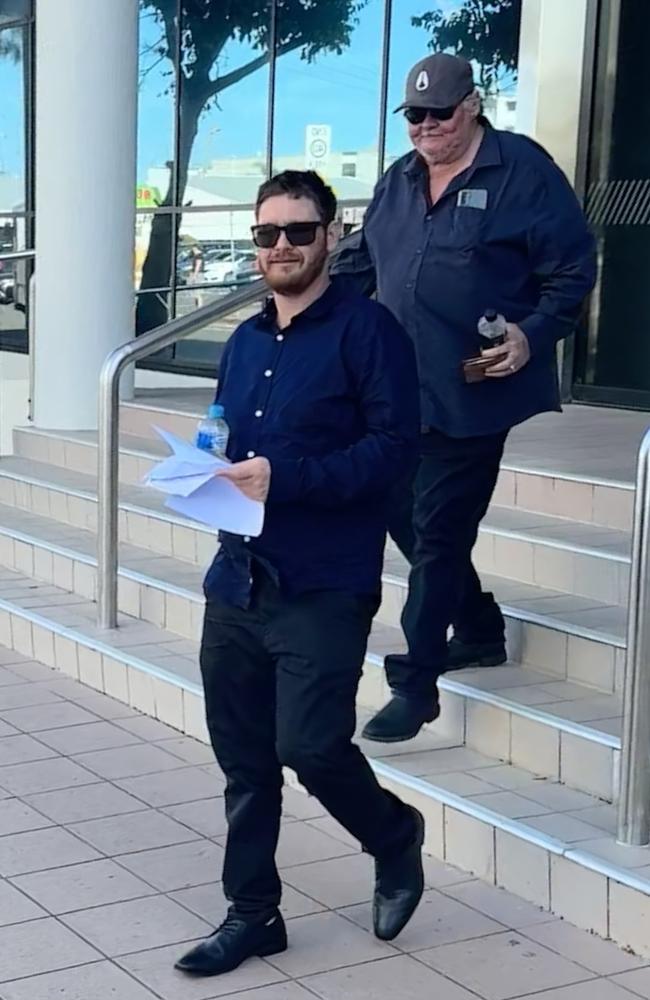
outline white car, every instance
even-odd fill
[[[206,282],[225,283],[233,283],[247,278],[254,270],[255,253],[251,251],[235,251],[233,255],[227,251],[223,256],[219,255],[218,259],[205,260],[202,276],[202,280]]]

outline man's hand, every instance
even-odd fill
[[[484,371],[487,378],[502,378],[510,376],[518,371],[526,365],[530,358],[530,349],[528,340],[524,332],[515,324],[507,323],[506,339],[503,345],[483,351],[482,358],[495,358],[495,364]]]
[[[225,470],[220,470],[217,474],[232,481],[249,499],[265,502],[268,496],[271,477],[271,466],[269,460],[263,457],[256,457],[251,459],[232,464]]]

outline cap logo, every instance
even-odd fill
[[[415,89],[419,92],[426,91],[429,87],[429,78],[428,74],[426,70],[421,70],[416,80],[415,85]]]

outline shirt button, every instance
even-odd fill
[[[253,450],[247,452],[247,458],[254,458],[256,454]]]
[[[268,378],[271,377],[273,373],[271,369],[267,369],[264,373],[264,376]]]
[[[414,287],[413,282],[408,282],[405,287],[408,289],[412,289]]]
[[[260,409],[259,408],[256,412],[255,410],[255,417],[258,418],[262,417],[263,413],[264,412]]]
[[[250,536],[244,536],[244,543],[248,544],[251,540]]]
[[[276,337],[276,341],[281,342],[284,340],[284,335],[282,334],[278,334]]]
[[[423,251],[424,250],[419,249],[416,251],[416,255],[422,255]]]

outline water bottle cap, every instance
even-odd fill
[[[489,322],[494,322],[498,315],[497,310],[492,308],[485,309],[484,315],[485,319]]]
[[[209,405],[208,413],[207,415],[209,419],[214,419],[223,418],[224,414],[224,409],[223,405],[216,403]]]

